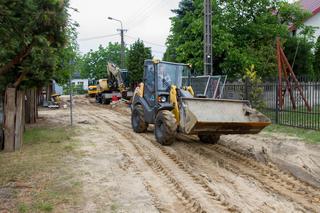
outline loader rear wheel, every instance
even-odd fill
[[[144,111],[142,106],[141,105],[137,105],[136,107],[135,105],[132,111],[131,120],[132,127],[135,133],[141,133],[146,132],[146,131],[148,127],[148,123],[145,122],[144,117]]]
[[[161,111],[157,114],[155,124],[155,136],[158,142],[163,145],[171,145],[175,140],[176,133],[177,131],[177,127],[176,120],[172,112],[167,110],[163,110],[165,111]]]
[[[219,139],[220,139],[220,135],[208,134],[199,134],[198,136],[201,142],[209,144],[214,144],[218,143]]]

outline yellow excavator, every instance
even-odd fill
[[[185,64],[172,63],[156,60],[145,60],[144,81],[135,90],[132,103],[132,109],[131,122],[133,130],[137,133],[142,133],[146,131],[149,124],[155,124],[155,136],[158,142],[163,145],[170,145],[174,142],[176,133],[179,132],[190,135],[197,135],[202,142],[207,143],[217,143],[221,134],[256,134],[271,123],[270,119],[261,113],[251,107],[249,101],[233,100],[212,99],[201,96],[202,97],[196,97],[191,86],[182,86],[182,74],[188,72],[189,66]]]
[[[88,94],[87,95],[92,98],[93,96],[94,98],[97,94],[98,92],[98,90],[96,85],[92,85],[88,87]]]
[[[96,97],[96,102],[99,103],[106,104],[110,104],[112,100],[112,97],[116,96],[118,99],[132,97],[132,91],[130,94],[127,89],[124,82],[122,75],[123,71],[113,63],[107,63],[107,76],[109,76],[105,79],[101,79],[98,81]]]

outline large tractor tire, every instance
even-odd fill
[[[218,142],[220,139],[220,135],[208,134],[199,134],[198,136],[201,142],[209,144],[214,144],[218,143]]]
[[[148,127],[148,123],[145,122],[144,117],[144,110],[142,106],[141,105],[135,105],[132,111],[131,118],[132,129],[133,127],[134,132],[139,133],[141,133],[146,132],[146,131]]]
[[[111,99],[107,99],[103,97],[102,98],[102,104],[110,105],[112,100]]]
[[[96,95],[96,103],[100,103],[101,104],[102,103],[101,96],[100,95]]]
[[[175,138],[177,131],[177,125],[176,120],[172,112],[167,110],[162,110],[164,111],[161,111],[157,114],[155,124],[155,136],[158,142],[163,145],[167,146],[172,144],[175,140]]]

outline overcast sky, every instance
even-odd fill
[[[169,18],[173,16],[171,9],[177,8],[180,0],[89,0],[71,0],[71,7],[79,9],[79,12],[71,12],[72,19],[80,23],[78,39],[81,53],[86,53],[91,49],[96,50],[101,43],[104,47],[109,42],[120,42],[120,35],[116,35],[97,39],[91,39],[89,38],[117,34],[117,29],[121,27],[119,22],[113,21],[107,19],[108,16],[122,20],[125,29],[128,29],[125,39],[126,44],[130,45],[138,38],[142,39],[148,47],[152,47],[153,55],[161,58],[165,50],[165,42],[170,30],[171,24]]]

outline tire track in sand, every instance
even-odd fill
[[[150,166],[159,172],[169,180],[173,185],[178,196],[182,201],[191,204],[192,209],[197,212],[211,212],[210,210],[220,206],[221,210],[232,212],[241,212],[236,207],[232,206],[226,201],[224,199],[222,195],[216,192],[206,183],[200,178],[196,176],[184,166],[182,162],[179,161],[177,157],[162,149],[160,147],[164,148],[153,141],[158,145],[152,148],[159,150],[169,159],[170,163],[175,165],[174,172],[173,174],[172,169],[168,168],[168,164],[163,163],[159,160],[159,156],[154,157],[156,153],[151,151],[150,147],[143,146],[139,144],[132,141],[135,138],[139,140],[136,134],[130,131],[121,124],[113,119],[107,116],[102,116],[107,124],[117,132],[125,132],[121,134],[128,139],[136,148],[142,155],[147,156],[146,160]],[[197,194],[201,191],[205,192],[206,196],[212,202],[204,201],[198,201],[201,200],[205,200],[203,196],[204,195],[196,197],[191,194]],[[188,184],[183,184],[188,178],[184,176],[186,175],[193,181],[188,181]],[[198,187],[193,184],[201,186],[203,190],[194,190]],[[180,178],[175,177],[178,172],[180,169]],[[149,138],[146,143],[150,144]],[[188,189],[186,189],[186,185],[188,185]],[[151,145],[155,145],[153,142]],[[207,209],[206,206],[210,206]],[[192,193],[189,191],[193,191]]]
[[[193,148],[192,150],[200,151],[200,155],[210,158],[212,155],[216,159],[221,160],[229,165],[225,168],[233,173],[240,173],[253,178],[260,182],[269,191],[282,195],[290,200],[300,204],[306,209],[312,211],[316,212],[320,211],[316,207],[319,203],[319,197],[317,193],[318,191],[307,184],[299,180],[292,175],[282,171],[272,164],[265,165],[255,160],[240,153],[234,151],[227,147],[220,145],[211,145],[201,144],[196,140],[192,138],[184,139],[178,139],[181,141],[187,146]],[[178,165],[180,169],[181,169],[190,175],[197,184],[202,184],[203,188],[207,188],[205,182],[187,169],[182,162],[178,160],[177,156],[169,152],[155,141],[154,137],[151,137],[147,134],[138,134],[152,142],[153,145],[158,148],[168,157]],[[110,125],[116,124],[121,126],[121,128],[125,127],[131,130],[131,126],[128,124],[129,118],[115,111],[115,113],[119,115],[116,120],[112,118],[112,122]],[[206,190],[209,195],[211,192],[214,196],[214,192],[210,188]],[[106,119],[110,119],[110,117],[105,117]],[[122,123],[117,120],[123,120]],[[191,142],[198,142],[196,143],[190,143]]]
[[[250,157],[245,156],[245,155],[232,150],[219,144],[212,145],[204,144],[199,145],[199,142],[187,136],[186,137],[190,139],[182,138],[179,139],[185,142],[183,143],[198,154],[204,156],[215,163],[219,163],[223,162],[224,168],[233,173],[239,173],[253,178],[261,183],[264,188],[272,192],[275,192],[301,205],[307,210],[314,212],[319,212],[319,191],[308,184],[301,181],[290,174],[283,172],[274,165],[269,162],[267,166]]]

